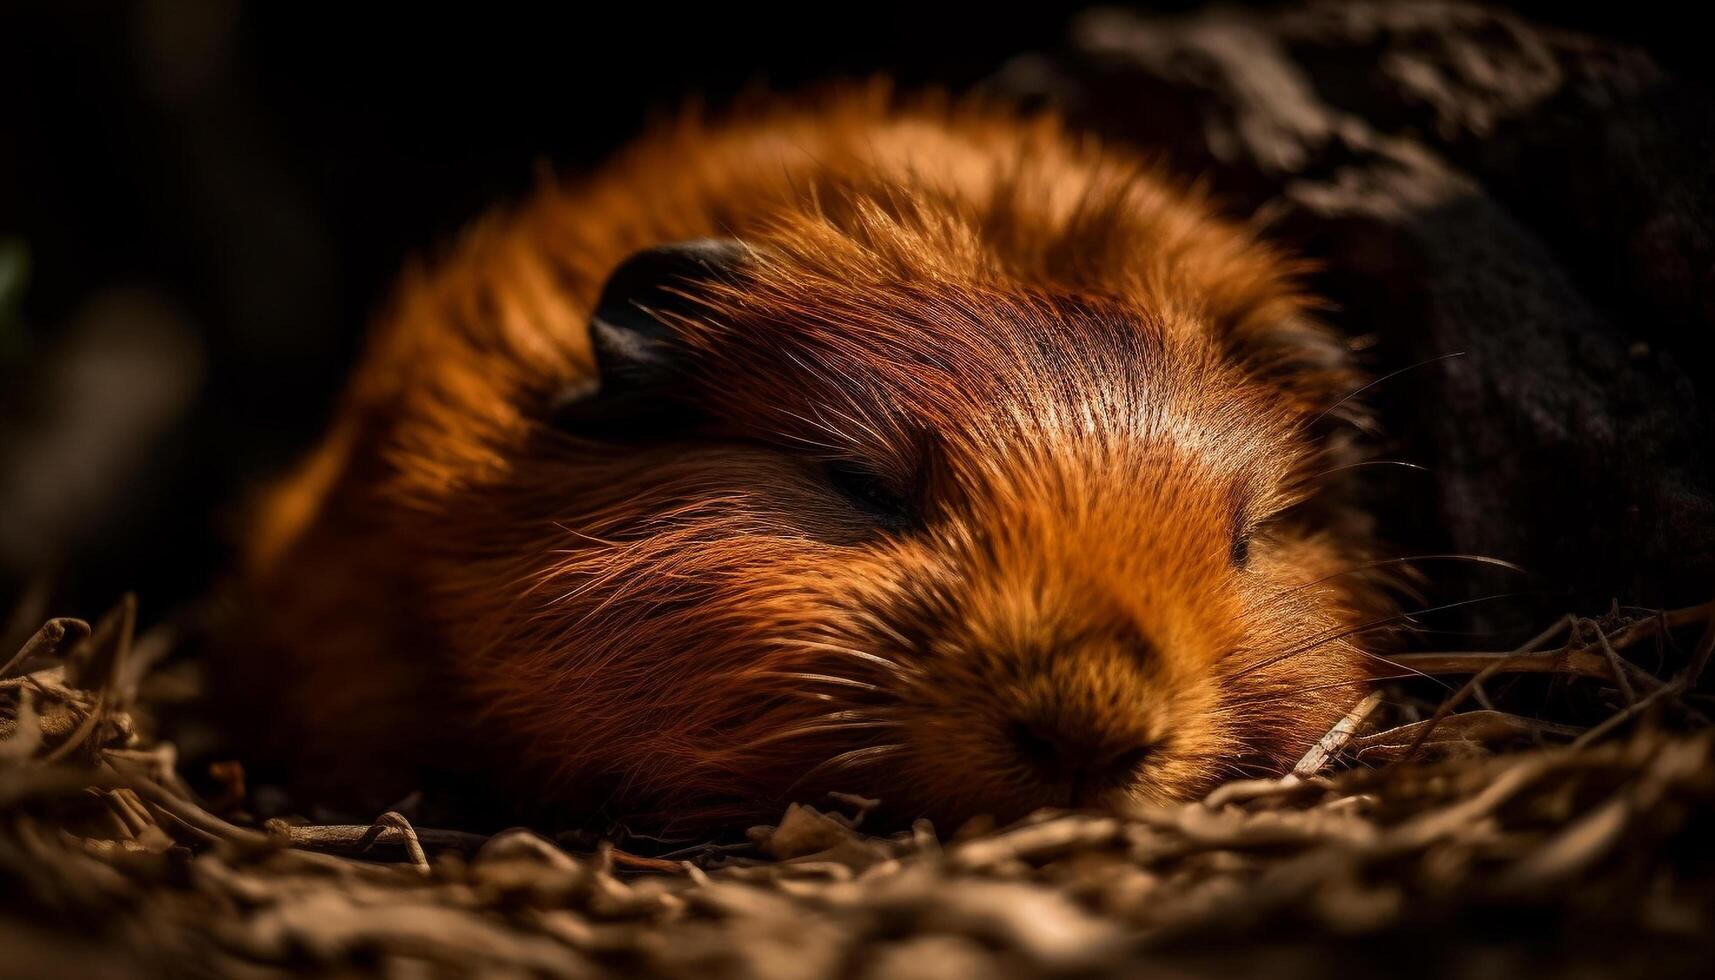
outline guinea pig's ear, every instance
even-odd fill
[[[663,429],[688,420],[691,411],[674,394],[683,378],[678,321],[705,312],[697,297],[699,286],[736,279],[750,253],[742,243],[732,239],[698,239],[655,246],[630,255],[609,276],[590,319],[589,330],[597,371],[594,381],[583,381],[562,393],[553,407],[553,421],[557,428],[596,438],[626,437]]]

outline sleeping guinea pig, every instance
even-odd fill
[[[1364,625],[1386,612],[1360,568],[1373,563],[1366,524],[1331,488],[1348,450],[1334,432],[1357,380],[1339,343],[1309,316],[1293,263],[1139,160],[1040,118],[866,91],[709,122],[687,118],[645,137],[597,174],[480,221],[440,263],[409,273],[374,333],[325,442],[263,501],[248,535],[246,661],[232,676],[260,748],[310,793],[386,800],[433,764],[520,805],[671,826],[735,825],[835,789],[876,797],[898,818],[1014,817],[1039,807],[1182,800],[1232,776],[1288,767],[1356,700],[1371,674]]]

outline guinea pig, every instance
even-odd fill
[[[664,125],[585,180],[547,185],[524,205],[481,219],[440,262],[410,271],[375,329],[324,443],[264,498],[247,533],[245,721],[301,785],[334,797],[402,791],[429,769],[450,769],[517,804],[667,827],[736,825],[835,789],[878,798],[898,818],[1015,817],[1035,809],[1186,800],[1229,777],[1288,768],[1350,705],[1373,675],[1365,625],[1388,611],[1361,569],[1375,562],[1368,524],[1335,485],[1351,449],[1336,433],[1359,377],[1297,283],[1302,265],[1217,215],[1208,199],[1127,152],[994,106],[865,90]]]

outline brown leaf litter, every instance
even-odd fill
[[[1563,620],[1514,651],[1403,655],[1411,670],[1471,677],[1438,703],[1369,695],[1286,778],[1226,784],[1201,801],[1116,814],[1042,812],[1016,825],[939,835],[926,822],[885,837],[863,832],[871,801],[846,795],[788,809],[777,826],[752,829],[749,840],[645,857],[605,843],[569,850],[525,828],[489,835],[419,827],[393,811],[364,826],[233,822],[186,784],[172,744],[154,736],[146,678],[172,647],[171,636],[135,636],[136,604],[129,599],[92,629],[78,620],[50,620],[0,669],[0,949],[0,975],[269,975],[288,972],[527,976],[824,977],[1325,975],[1340,969],[1511,975],[1529,967],[1592,974],[1698,974],[1715,912],[1715,850],[1706,837],[1715,809],[1715,742],[1695,692],[1715,642],[1715,603],[1678,611]],[[1509,711],[1496,679],[1542,674],[1599,690],[1608,717],[1588,725]],[[1672,673],[1658,674],[1623,655],[1653,648]],[[211,782],[241,796],[242,771],[227,766]]]

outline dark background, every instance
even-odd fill
[[[747,89],[798,87],[817,80],[885,73],[909,85],[972,86],[1018,53],[1056,48],[1072,7],[908,4],[760,9],[477,5],[466,9],[158,0],[133,3],[0,3],[0,472],[0,598],[35,580],[53,582],[53,611],[92,616],[130,588],[156,616],[201,592],[224,561],[237,507],[255,484],[288,463],[320,432],[369,318],[407,258],[432,252],[488,204],[519,198],[543,173],[585,170],[653,119],[696,97],[716,105]],[[1675,72],[1701,73],[1698,33],[1666,7],[1524,4],[1532,17],[1642,44]],[[1167,12],[1192,4],[1147,4]]]

